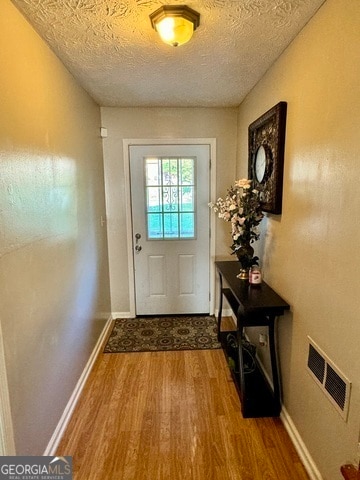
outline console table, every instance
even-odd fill
[[[235,261],[214,262],[220,279],[220,296],[218,320],[218,338],[222,345],[224,352],[232,365],[231,372],[241,400],[242,413],[245,418],[254,417],[268,417],[279,416],[281,408],[280,393],[280,381],[278,372],[275,343],[275,319],[291,307],[265,282],[258,286],[251,286],[247,280],[241,280],[236,277],[240,269],[239,262]],[[246,358],[249,354],[244,335],[244,328],[266,326],[268,329],[268,333],[273,389],[269,384],[256,358],[251,371],[246,371]],[[223,297],[225,297],[236,316],[237,323],[235,331],[221,331]],[[236,339],[236,344],[234,349],[234,339]],[[226,286],[222,285],[226,282]]]

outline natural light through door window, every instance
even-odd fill
[[[147,230],[147,236],[149,240],[162,239],[194,239],[196,235],[195,228],[196,209],[195,208],[195,168],[196,162],[194,157],[160,157],[158,158],[151,157],[145,158],[146,206]]]

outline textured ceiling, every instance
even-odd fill
[[[322,4],[325,0],[192,0],[186,4],[200,13],[200,25],[189,44],[174,48],[162,43],[150,23],[149,14],[163,4],[185,4],[184,0],[161,1],[153,0],[12,0],[85,89],[101,106],[180,106],[184,107],[237,106]]]

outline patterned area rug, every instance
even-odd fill
[[[140,317],[133,319],[116,319],[112,332],[104,349],[104,353],[136,352],[155,351],[188,350],[211,349],[217,349],[222,347],[217,340],[217,324],[215,318],[211,316],[175,316],[173,317]]]

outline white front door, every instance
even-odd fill
[[[210,145],[130,145],[129,150],[130,164],[135,280],[136,315],[208,313],[210,308],[209,295],[210,284],[209,275],[209,179]]]

